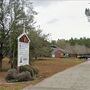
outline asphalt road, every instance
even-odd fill
[[[66,70],[58,73],[49,78],[46,79],[34,86],[35,87],[30,88],[29,86],[23,89],[24,90],[90,90],[90,61],[86,61],[88,62],[85,62],[81,64]]]

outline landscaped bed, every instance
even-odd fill
[[[36,84],[42,80],[46,78],[51,76],[56,73],[64,70],[71,67],[81,63],[85,61],[86,60],[81,60],[73,58],[65,58],[53,59],[51,58],[47,59],[43,58],[45,59],[35,60],[32,62],[32,65],[36,66],[39,70],[39,74],[37,79],[36,77],[36,80],[24,82],[9,83],[6,82],[4,78],[5,78],[7,72],[3,71],[5,72],[0,72],[0,90],[20,90],[25,87],[29,85],[32,86]],[[6,59],[4,60],[3,61],[3,68],[6,69],[10,67],[10,66],[7,59]]]

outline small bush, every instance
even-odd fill
[[[36,75],[38,75],[39,71],[37,67],[36,69],[35,65],[34,67],[32,66],[30,66],[33,70]]]
[[[32,77],[32,79],[35,79],[38,74],[39,70],[35,67],[27,65],[23,66],[20,66],[19,71],[21,72],[25,71],[29,71]]]
[[[17,75],[17,70],[15,69],[11,69],[9,70],[8,70],[7,74],[5,79],[7,80],[5,81],[11,81],[16,79]]]
[[[18,81],[23,81],[34,80],[37,76],[38,72],[39,72],[37,68],[32,66],[26,65],[24,66],[20,66],[19,68],[19,72],[18,74],[16,69],[12,69],[8,70],[8,71],[7,75],[5,79],[7,80],[5,81],[15,81],[13,82]]]
[[[31,75],[29,71],[25,71],[20,73],[17,75],[17,81],[20,81],[18,82],[23,81],[27,81],[32,79]]]
[[[31,69],[29,65],[24,65],[26,66],[20,66],[19,68],[19,72],[27,71],[31,72],[32,71],[32,67]]]

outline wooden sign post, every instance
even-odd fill
[[[18,67],[24,65],[29,65],[29,46],[30,40],[27,35],[28,34],[25,33],[21,34],[18,38],[18,60],[17,65]]]

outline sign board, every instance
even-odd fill
[[[27,33],[25,33],[21,34],[18,38],[18,61],[17,66],[28,65],[29,65],[29,44],[30,40],[26,34]]]

